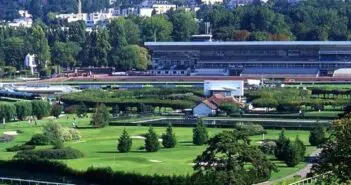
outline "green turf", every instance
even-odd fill
[[[110,166],[112,169],[121,171],[136,172],[144,174],[165,174],[169,175],[174,174],[183,175],[192,173],[192,163],[196,156],[200,154],[204,150],[206,146],[194,146],[192,143],[192,128],[174,128],[178,142],[177,148],[169,149],[162,148],[159,152],[149,153],[137,150],[144,145],[144,141],[139,139],[134,139],[131,153],[116,153],[117,139],[121,134],[124,128],[126,128],[131,136],[136,136],[147,132],[148,127],[136,126],[124,127],[120,126],[112,126],[99,129],[89,128],[89,118],[78,119],[78,126],[87,128],[80,129],[82,140],[66,143],[64,144],[80,150],[85,154],[84,158],[72,160],[68,160],[62,161],[74,168],[84,170],[90,166],[103,167]],[[0,144],[0,160],[10,160],[15,153],[8,152],[4,151],[7,147],[23,143],[28,140],[35,133],[41,133],[42,127],[48,120],[38,121],[38,126],[30,125],[26,122],[8,123],[5,128],[0,127],[0,133],[10,130],[14,130],[21,129],[24,133],[17,136],[15,140],[10,143]],[[304,167],[304,163],[299,164],[296,168],[288,168],[284,163],[272,160],[278,165],[280,171],[273,174],[271,179],[275,179],[280,178],[295,172]],[[290,130],[286,131],[287,137],[293,139],[298,135],[307,145],[308,141],[308,131],[299,131]],[[269,132],[264,138],[276,139],[281,130],[266,130]],[[71,126],[73,121],[71,115],[68,120],[66,117],[60,118],[59,122],[66,126]],[[209,134],[212,136],[226,129],[214,128],[209,128]],[[262,136],[255,136],[250,138],[252,139],[252,144],[257,144],[258,141],[262,139]],[[155,131],[160,135],[165,131],[165,127],[156,127]],[[315,148],[308,146],[308,151],[310,152]],[[152,162],[153,159],[161,162]]]

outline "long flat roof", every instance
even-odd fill
[[[247,46],[268,45],[274,45],[279,46],[283,45],[290,46],[302,45],[307,46],[336,46],[334,45],[343,46],[351,46],[351,41],[215,41],[209,42],[211,41],[203,42],[192,42],[188,41],[190,42],[145,42],[144,45],[147,46]]]

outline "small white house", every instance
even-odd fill
[[[205,100],[203,101],[195,107],[193,109],[193,115],[196,117],[211,116],[216,115],[217,111],[217,106],[209,101],[207,100]]]
[[[24,66],[28,68],[30,68],[31,72],[32,76],[36,70],[37,65],[35,60],[35,56],[34,54],[32,55],[28,53],[25,58],[24,62]]]

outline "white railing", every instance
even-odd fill
[[[300,180],[296,182],[289,184],[290,185],[305,185],[315,182],[317,182],[317,180],[323,179],[327,176],[331,174],[333,172],[329,171],[331,172],[328,172],[312,177]]]
[[[22,185],[28,185],[26,184],[31,185],[31,184],[34,185],[73,185],[75,184],[65,183],[50,182],[44,181],[28,180],[25,179],[13,178],[0,177],[0,182],[3,183],[9,183],[11,184],[16,183]]]

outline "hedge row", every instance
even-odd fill
[[[13,157],[16,159],[27,159],[31,160],[42,159],[75,159],[80,158],[84,156],[84,154],[78,150],[68,147],[67,148],[57,149],[52,149],[32,150],[26,150],[20,151]]]
[[[97,168],[91,167],[84,171],[78,171],[70,168],[66,165],[56,161],[40,160],[14,160],[10,161],[0,161],[0,168],[8,170],[15,170],[21,172],[28,172],[32,173],[36,172],[41,173],[67,177],[73,179],[77,181],[84,181],[88,184],[113,185],[117,184],[130,185],[201,185],[198,183],[196,183],[194,179],[189,176],[172,176],[150,175],[144,175],[133,173],[118,172],[114,172],[111,168]],[[203,185],[208,185],[206,184],[200,183]],[[84,183],[80,182],[83,185]]]
[[[48,101],[35,100],[33,101],[21,101],[14,103],[0,103],[0,120],[5,119],[6,121],[10,121],[15,119],[17,118],[20,120],[24,120],[26,117],[34,115],[35,116],[39,119],[49,115],[51,111],[51,106]]]

